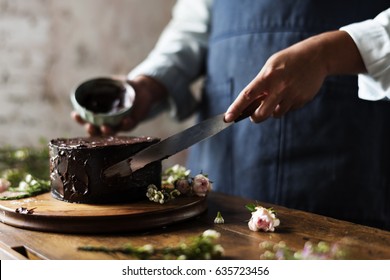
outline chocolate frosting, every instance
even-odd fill
[[[62,138],[51,140],[49,144],[50,158],[50,169],[51,191],[53,196],[58,199],[69,202],[84,203],[113,203],[139,201],[146,198],[146,189],[149,184],[154,184],[159,187],[161,183],[161,161],[152,163],[126,177],[120,177],[104,178],[103,171],[108,167],[120,161],[130,157],[139,151],[155,143],[159,142],[159,138],[147,137],[131,137],[117,136],[115,137],[101,137],[79,138],[66,139]]]

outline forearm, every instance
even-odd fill
[[[365,73],[367,71],[358,48],[349,34],[344,31],[331,31],[310,38],[298,44],[302,44],[301,48],[307,48],[309,52],[316,52],[319,57],[319,62],[321,63],[326,75],[349,74]],[[317,51],[313,51],[313,49],[317,49]]]
[[[153,50],[146,59],[128,74],[129,79],[133,79],[140,75],[151,77],[157,81],[164,85],[169,95],[169,102],[172,115],[178,119],[182,119],[188,116],[195,110],[197,103],[190,91],[190,85],[201,74],[204,69],[204,64],[208,40],[210,10],[211,0],[180,0],[175,6],[172,19],[162,34]]]

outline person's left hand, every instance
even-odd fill
[[[115,76],[114,78],[129,83],[134,89],[136,93],[136,96],[130,113],[122,118],[121,122],[115,127],[103,124],[102,126],[98,127],[82,119],[78,113],[74,111],[71,114],[72,119],[76,121],[78,124],[83,125],[87,133],[91,136],[97,136],[101,135],[105,136],[114,135],[120,132],[129,131],[135,128],[140,122],[146,118],[153,105],[154,104],[162,101],[167,95],[167,91],[163,84],[150,77],[144,76],[139,76],[131,80],[127,80],[124,78]]]

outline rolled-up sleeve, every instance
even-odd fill
[[[368,100],[377,100],[390,98],[390,9],[387,9],[373,19],[349,25],[341,28],[343,30],[349,33],[359,50],[367,70],[367,74],[359,74],[359,97]]]
[[[196,79],[203,73],[209,33],[210,12],[211,0],[179,0],[175,5],[173,11],[172,19],[164,30],[154,48],[145,60],[128,74],[129,80],[139,75],[144,75],[152,77],[164,84],[169,93],[169,108],[173,116],[180,120],[185,118],[192,114],[196,108],[197,102],[191,93],[190,86],[195,79]]]

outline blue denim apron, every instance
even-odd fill
[[[197,145],[191,150],[188,165],[192,172],[205,171],[213,182],[213,190],[313,212],[359,223],[390,229],[390,103],[365,101],[357,98],[357,76],[332,76],[327,79],[315,99],[303,108],[289,113],[280,119],[270,119],[260,124],[252,124],[248,119],[236,124],[219,134]],[[372,18],[389,6],[388,0],[246,0],[215,0],[213,8],[205,88],[199,120],[224,112],[240,92],[257,74],[269,56],[281,49],[317,33],[337,29],[346,24]]]

